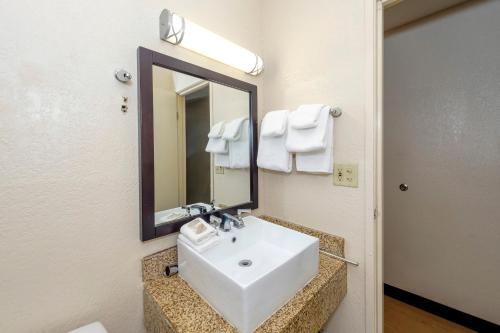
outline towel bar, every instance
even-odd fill
[[[342,257],[336,255],[329,252],[323,250],[319,250],[319,252],[331,257],[332,257],[339,260],[350,264],[355,266],[359,266],[359,263]]]
[[[342,115],[342,111],[341,108],[337,107],[332,107],[329,112],[332,117],[337,118],[341,116]]]

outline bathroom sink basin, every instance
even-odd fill
[[[319,242],[317,238],[288,229],[252,216],[244,217],[245,227],[241,229],[232,228],[229,232],[218,231],[222,241],[218,245],[200,254],[187,245],[181,240],[177,240],[178,249],[179,275],[218,312],[241,333],[252,332],[307,284],[318,273]]]

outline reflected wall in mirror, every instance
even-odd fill
[[[155,210],[155,224],[167,223],[188,216],[188,208],[192,214],[201,213],[200,209],[209,211],[213,209],[228,207],[250,201],[250,167],[249,120],[249,93],[233,88],[153,65],[153,99]],[[225,138],[234,127],[238,127],[234,136]]]
[[[139,48],[140,141],[141,157],[141,239],[146,240],[180,230],[180,226],[196,216],[240,208],[257,208],[257,168],[255,164],[256,148],[256,87],[252,85],[144,48]]]

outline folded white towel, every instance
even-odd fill
[[[333,173],[333,131],[334,123],[333,118],[328,116],[327,119],[327,128],[326,141],[327,143],[325,149],[317,151],[312,152],[298,153],[296,155],[296,167],[297,171],[316,173],[324,173],[329,174]]]
[[[228,152],[228,148],[227,141],[221,138],[209,138],[208,142],[206,146],[205,151],[211,153],[218,153],[223,154]]]
[[[178,241],[182,242],[193,249],[199,253],[202,253],[215,246],[220,242],[220,238],[218,235],[214,235],[203,243],[201,244],[195,244],[189,241],[183,234],[179,234],[178,239]]]
[[[290,114],[289,121],[292,128],[297,129],[304,129],[313,128],[317,127],[320,117],[321,111],[328,106],[321,104],[310,104],[306,105],[302,105],[296,110]]]
[[[276,137],[284,135],[286,129],[289,111],[287,110],[279,110],[275,111],[271,111],[265,114],[264,118],[261,125],[261,136],[266,137]]]
[[[292,169],[292,155],[287,150],[285,146],[286,138],[286,127],[281,136],[268,136],[264,135],[264,128],[269,121],[274,122],[276,119],[273,113],[282,111],[277,111],[273,112],[269,112],[265,115],[261,125],[261,128],[257,161],[257,165],[261,168],[289,173]],[[286,124],[286,111],[284,122]]]
[[[311,152],[325,149],[327,144],[327,140],[328,124],[330,116],[329,115],[329,107],[321,108],[317,126],[313,128],[301,129],[296,129],[291,126],[291,119],[289,121],[286,144],[286,147],[289,152]],[[289,115],[291,117],[294,112]]]
[[[248,129],[248,119],[244,119],[240,127],[240,132],[239,139],[235,141],[229,141],[229,168],[235,169],[250,168],[250,149]]]
[[[241,130],[243,122],[249,118],[247,117],[242,117],[231,121],[225,124],[224,131],[222,135],[222,138],[229,141],[234,141],[238,140],[241,134]]]
[[[213,125],[208,134],[208,137],[211,138],[220,138],[222,135],[224,130],[224,126],[225,122],[223,121],[221,121],[214,125]]]
[[[197,218],[185,224],[181,227],[180,232],[182,234],[194,244],[199,245],[210,238],[218,232],[210,225],[201,218]]]

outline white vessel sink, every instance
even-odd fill
[[[177,240],[178,247],[179,275],[232,325],[242,333],[252,332],[307,284],[318,273],[319,243],[317,238],[262,220],[252,216],[244,217],[245,227],[241,229],[232,228],[229,232],[218,231],[222,241],[216,246],[200,254],[180,240]],[[245,266],[246,260],[252,261],[250,265]]]

